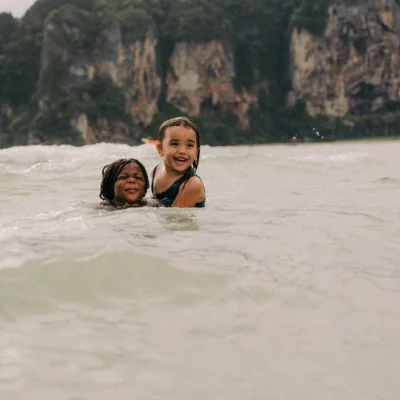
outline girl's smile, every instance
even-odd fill
[[[139,201],[144,197],[145,189],[145,181],[142,173],[140,168],[137,164],[133,163],[129,163],[123,167],[119,174],[115,183],[114,190],[114,201],[120,203],[131,203]]]
[[[179,174],[183,173],[186,169],[190,167],[196,159],[198,151],[198,146],[196,140],[196,133],[190,128],[183,126],[173,126],[166,129],[164,137],[162,141],[157,147],[159,154],[164,157],[165,165],[167,168]]]

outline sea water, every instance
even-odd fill
[[[97,207],[102,167],[120,157],[140,158],[150,172],[160,161],[153,145],[134,146],[103,144],[82,147],[58,146],[17,147],[0,150],[0,400],[311,400],[399,400],[400,389],[400,141],[241,147],[202,147],[199,171],[207,190],[206,209],[172,209],[136,208],[111,211]]]

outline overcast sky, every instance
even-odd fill
[[[0,12],[10,12],[12,13],[14,17],[19,17],[23,16],[26,11],[35,1],[36,0],[0,0]]]

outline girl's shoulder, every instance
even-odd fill
[[[202,180],[199,175],[195,174],[194,174],[184,181],[184,185],[181,186],[181,190],[185,188],[185,191],[195,191],[204,190],[204,185]]]
[[[193,185],[200,185],[204,188],[203,180],[201,178],[196,172],[194,172],[186,179],[186,183],[190,183],[189,182]]]

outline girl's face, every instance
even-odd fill
[[[142,200],[145,194],[145,180],[140,168],[137,164],[133,163],[129,163],[123,167],[119,173],[115,182],[114,189],[114,201],[120,203],[134,203]]]
[[[166,167],[178,173],[182,173],[193,164],[197,157],[198,151],[198,146],[195,131],[190,128],[183,126],[174,126],[166,129],[162,142],[157,145],[158,154],[163,157]]]

